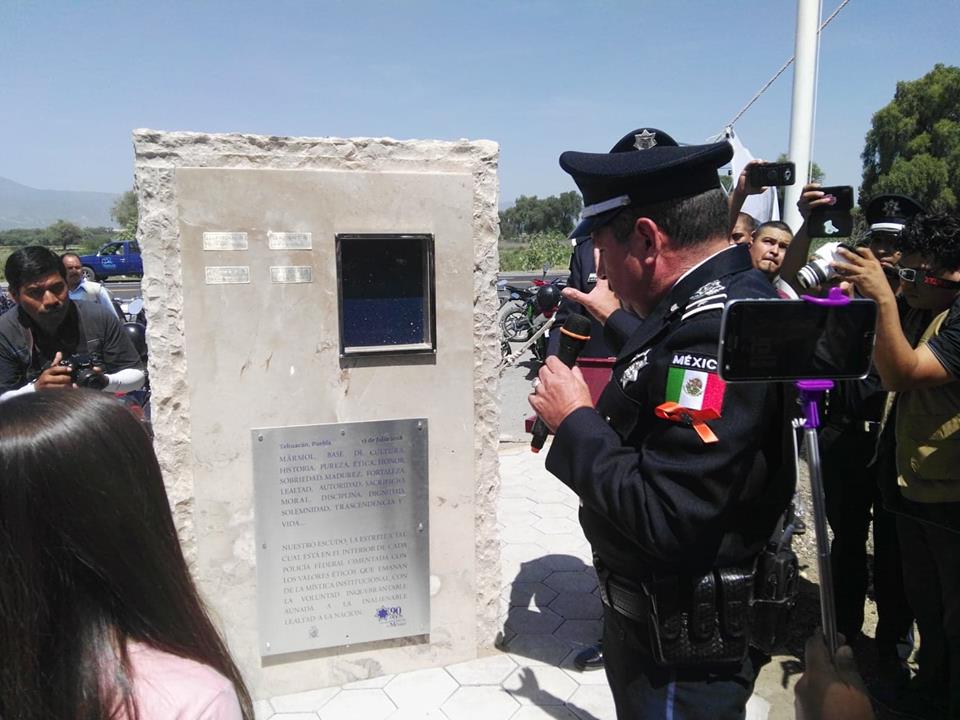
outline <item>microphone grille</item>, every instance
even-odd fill
[[[564,323],[563,328],[570,333],[577,335],[589,337],[591,332],[592,324],[588,318],[580,314],[573,313],[569,316]]]

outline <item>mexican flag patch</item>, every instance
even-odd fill
[[[725,388],[725,384],[716,373],[692,367],[671,365],[668,373],[666,389],[666,401],[673,402],[682,407],[691,410],[712,410],[719,416],[721,412]],[[711,359],[715,368],[717,362]]]

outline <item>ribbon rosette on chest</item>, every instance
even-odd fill
[[[725,391],[725,383],[718,375],[716,358],[704,355],[688,353],[679,353],[674,355],[668,371],[665,402],[656,407],[655,411],[657,416],[670,421],[691,425],[704,443],[715,443],[719,440],[706,423],[720,417]]]

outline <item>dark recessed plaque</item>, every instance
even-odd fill
[[[432,353],[436,350],[433,237],[425,234],[338,234],[336,239],[341,345],[341,356]]]
[[[427,420],[414,419],[255,429],[252,434],[257,550],[257,592],[260,652],[263,656],[425,634],[430,631]]]

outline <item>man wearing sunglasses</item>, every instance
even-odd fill
[[[878,303],[877,336],[874,361],[885,389],[896,392],[892,422],[895,428],[898,497],[894,497],[906,592],[918,623],[921,639],[916,696],[928,704],[928,716],[960,718],[960,562],[960,422],[960,217],[954,214],[918,216],[905,227],[899,239],[901,292],[910,309],[902,316],[881,264],[869,249],[840,250],[843,259],[833,266],[865,296]],[[934,315],[914,347],[904,328],[918,312]],[[949,705],[949,715],[943,713],[943,705]]]

